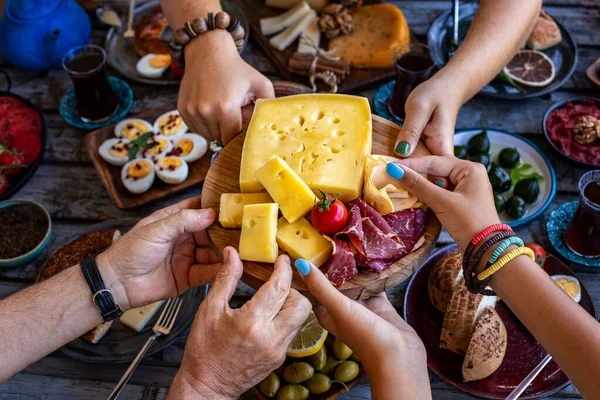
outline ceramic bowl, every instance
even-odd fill
[[[37,246],[27,253],[14,258],[6,259],[0,259],[0,268],[15,267],[28,263],[40,255],[46,247],[50,239],[52,227],[51,217],[48,211],[40,204],[34,201],[17,199],[13,199],[0,202],[0,209],[1,209],[20,204],[27,204],[32,205],[42,210],[46,217],[48,222],[48,227],[44,237]]]

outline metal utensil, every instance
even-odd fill
[[[176,297],[168,300],[158,320],[153,328],[153,334],[147,341],[129,367],[110,395],[107,400],[113,400],[117,398],[141,360],[156,338],[161,336],[170,334],[182,303],[181,297]]]
[[[452,39],[450,43],[449,57],[452,57],[456,51],[459,45],[459,0],[453,0],[453,32]]]
[[[509,395],[505,400],[514,400],[518,399],[520,395],[524,392],[538,375],[552,359],[552,357],[549,353],[525,378]]]
[[[127,29],[124,31],[123,36],[125,38],[132,38],[135,36],[135,32],[132,27],[133,23],[134,12],[135,4],[135,0],[130,0],[129,7],[128,22]]]
[[[108,25],[118,28],[122,27],[122,23],[116,11],[111,8],[107,6],[100,6],[94,11],[99,20]]]

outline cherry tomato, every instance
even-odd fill
[[[346,224],[348,217],[346,206],[339,200],[335,197],[327,196],[323,191],[319,190],[323,196],[322,200],[317,197],[315,204],[311,212],[311,221],[313,226],[320,232],[326,234],[333,234],[341,230]]]
[[[6,148],[0,144],[0,169],[5,176],[17,176],[23,169],[24,161],[24,157],[15,151]]]
[[[23,156],[23,164],[28,165],[32,164],[40,155],[42,148],[41,138],[37,135],[31,134],[21,134],[19,135],[13,135],[11,142],[11,146],[15,149],[14,150]]]
[[[543,267],[545,258],[546,258],[547,254],[545,250],[539,244],[533,243],[528,243],[524,245],[532,250],[533,250],[536,262],[537,263],[541,266]]]
[[[9,187],[7,178],[4,174],[0,173],[0,196],[4,195],[8,190]]]

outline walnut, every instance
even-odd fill
[[[343,6],[343,5],[335,3],[328,4],[323,10],[319,22],[319,28],[329,40],[343,34],[348,34],[353,32],[354,28],[352,17],[348,9]]]
[[[580,144],[589,144],[593,142],[600,137],[600,121],[593,116],[588,115],[580,117],[577,121],[573,131],[573,137],[574,141]]]

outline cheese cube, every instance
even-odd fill
[[[147,324],[150,320],[161,307],[165,301],[163,300],[137,308],[131,309],[123,313],[120,318],[121,323],[134,330],[138,332],[142,331]]]
[[[315,196],[310,187],[279,157],[275,157],[256,171],[255,175],[273,199],[278,204],[283,215],[289,222],[293,223],[308,213],[314,205]]]
[[[295,259],[302,258],[310,261],[318,267],[322,265],[331,257],[333,249],[331,242],[326,239],[303,217],[294,223],[290,223],[283,217],[278,220],[277,235],[277,241],[281,249],[289,254],[291,258]]]
[[[242,192],[255,193],[263,190],[263,186],[255,175],[256,171],[275,156],[281,157],[316,194],[319,188],[329,195],[338,195],[341,201],[346,202],[359,197],[362,191],[365,157],[371,150],[371,113],[368,100],[363,97],[335,94],[306,94],[272,99],[257,99],[253,116],[247,131],[242,154],[240,174],[240,187]]]
[[[220,204],[219,221],[224,228],[241,228],[242,224],[242,219],[243,207],[250,204],[271,203],[273,202],[268,193],[222,193],[220,200]]]
[[[242,260],[261,262],[274,263],[278,255],[278,248],[276,238],[278,210],[278,204],[273,203],[261,204],[244,205],[243,212],[242,224],[239,247],[239,255]]]

